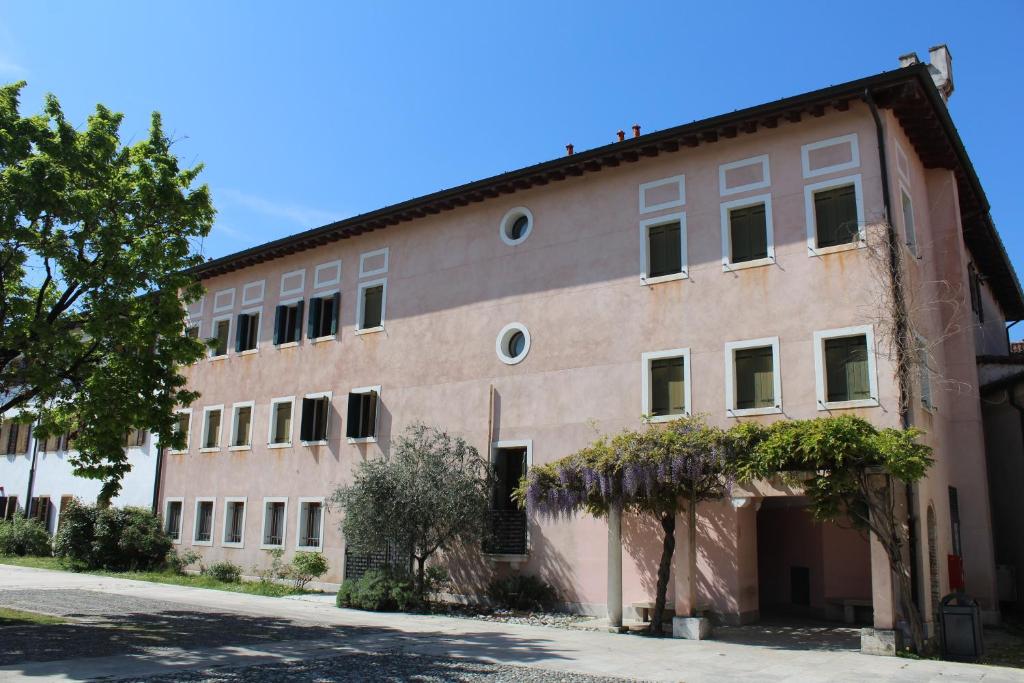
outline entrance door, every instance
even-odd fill
[[[527,449],[523,447],[496,448],[494,456],[495,481],[492,498],[490,518],[491,532],[484,545],[485,552],[491,554],[514,555],[525,555],[527,551],[527,521],[526,514],[513,499],[512,495],[527,470]]]

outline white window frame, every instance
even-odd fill
[[[879,406],[877,377],[876,352],[872,325],[862,325],[818,331],[814,331],[814,358],[816,379],[817,405],[819,411],[866,407],[875,407]],[[870,398],[847,401],[827,401],[827,372],[824,348],[827,340],[839,338],[862,336],[865,337],[867,351]]]
[[[192,428],[192,407],[175,410],[175,415],[186,414],[189,416],[189,424],[187,432],[185,435],[185,448],[182,450],[174,450],[168,449],[168,454],[180,454],[187,453],[190,448],[190,436]]]
[[[770,265],[775,264],[775,258],[772,195],[768,193],[728,201],[720,203],[720,214],[722,249],[722,268],[723,272]],[[731,254],[731,233],[730,214],[732,210],[750,207],[763,203],[765,207],[765,221],[767,256],[764,258],[733,264]]]
[[[314,276],[313,289],[314,291],[321,288],[340,285],[342,274],[342,261],[338,259],[317,265],[314,270]],[[322,273],[330,269],[335,269],[335,274],[332,278],[326,279],[321,278]]]
[[[320,440],[308,441],[301,439],[301,426],[302,416],[299,414],[300,445],[305,446],[323,446],[328,444],[331,435],[330,430],[330,417],[331,411],[330,409],[333,405],[333,391],[325,391],[323,392],[309,393],[302,396],[303,399],[310,399],[327,398],[329,407],[327,419],[327,423],[325,426],[325,438]],[[293,411],[293,423],[292,428],[295,429],[295,416]]]
[[[213,539],[215,538],[216,502],[216,497],[196,497],[194,500],[194,508],[192,545],[201,546],[213,546]],[[197,540],[200,503],[207,502],[211,503],[210,541],[201,541]]]
[[[359,275],[359,279],[388,273],[389,267],[389,247],[382,248],[362,253],[360,254]],[[366,260],[383,255],[383,265],[378,268],[370,270],[366,268]]]
[[[246,517],[248,512],[247,497],[224,497],[222,528],[221,533],[221,546],[227,548],[244,548],[245,539]],[[243,504],[243,509],[241,535],[241,541],[237,542],[226,542],[226,535],[228,520],[228,509],[230,504],[240,502]]]
[[[237,402],[232,404],[230,436],[228,447],[228,451],[244,451],[251,450],[252,446],[255,421],[255,401],[249,401]],[[248,406],[250,410],[249,443],[246,445],[234,445],[238,434],[238,417],[240,409]]]
[[[260,549],[266,550],[283,549],[286,547],[287,539],[288,501],[288,497],[264,497],[262,500],[262,520],[260,538]],[[266,543],[266,536],[268,516],[268,503],[284,503],[283,523],[281,545],[269,544]]]
[[[690,415],[692,410],[691,395],[691,375],[690,348],[682,348],[642,353],[642,379],[641,383],[642,391],[642,413],[646,422],[653,423],[667,422],[681,417]],[[652,361],[667,358],[684,358],[684,412],[680,414],[674,414],[662,416],[651,416],[652,394],[652,387],[650,379],[650,366]]]
[[[719,180],[720,196],[728,196],[758,189],[771,187],[770,163],[768,153],[752,157],[723,164],[719,166]],[[726,175],[729,170],[760,164],[762,168],[763,180],[732,188],[726,188]]]
[[[529,353],[532,341],[530,333],[528,329],[524,324],[517,322],[511,322],[503,327],[499,332],[496,338],[495,348],[497,356],[501,362],[507,365],[514,365],[523,361]],[[509,356],[506,350],[508,343],[515,332],[521,332],[524,337],[524,349],[522,354],[515,357]]]
[[[271,400],[270,418],[269,420],[267,442],[268,448],[274,449],[291,447],[293,444],[293,438],[295,426],[295,395],[292,396],[275,398]],[[276,405],[290,403],[291,409],[290,427],[287,442],[273,443],[274,428],[276,421]]]
[[[228,358],[232,352],[232,341],[233,337],[232,333],[236,327],[232,319],[234,315],[225,315],[217,316],[211,319],[211,326],[210,339],[216,338],[217,326],[219,322],[227,321],[228,325],[227,342],[224,355],[214,355],[214,349],[210,348],[207,354],[208,361],[219,361]]]
[[[935,387],[932,381],[932,374],[929,362],[932,356],[926,338],[919,334],[914,334],[915,344],[914,352],[918,366],[918,377],[919,391],[918,402],[924,411],[930,413],[934,413],[937,409],[937,405],[935,401]],[[922,382],[927,382],[928,395],[925,401],[924,386],[920,386]],[[922,354],[924,357],[924,368],[920,367],[921,359]]]
[[[299,497],[297,500],[297,512],[295,532],[295,550],[310,552],[323,552],[324,540],[324,532],[326,512],[326,507],[325,498],[321,497]],[[308,503],[319,503],[321,506],[321,510],[319,534],[320,546],[309,546],[299,545],[302,539],[303,515],[303,506]]]
[[[261,304],[265,296],[265,288],[266,280],[260,280],[245,284],[242,289],[242,306],[249,306]],[[250,289],[256,290],[258,287],[258,294],[250,295],[249,292]]]
[[[171,539],[173,544],[178,545],[182,543],[184,515],[184,497],[165,497],[164,500],[162,524],[161,525],[165,532],[167,528],[167,521],[169,514],[170,504],[176,502],[181,503],[181,510],[178,522],[178,536],[177,540]]]
[[[687,231],[685,212],[678,212],[647,219],[641,220],[639,224],[641,248],[641,284],[648,285],[688,278]],[[681,272],[655,277],[648,277],[650,266],[649,232],[652,227],[656,227],[678,222],[680,226],[680,242]]]
[[[375,412],[374,437],[362,437],[358,438],[346,437],[348,444],[369,443],[376,443],[379,432],[381,397],[381,385],[375,385],[350,389],[348,394],[365,394],[376,391],[378,404]]]
[[[726,396],[725,403],[727,417],[738,417],[773,414],[779,414],[783,413],[781,373],[779,345],[779,336],[729,342],[725,344],[725,362]],[[772,407],[760,408],[739,409],[735,408],[736,395],[735,376],[735,351],[766,346],[771,346],[773,358],[773,391],[776,405]]]
[[[858,136],[855,132],[847,135],[839,136],[806,144],[801,146],[801,161],[803,178],[808,179],[860,167],[859,147]],[[811,170],[809,157],[810,151],[837,145],[847,143],[851,145],[851,161]]]
[[[502,218],[499,224],[499,236],[503,243],[509,246],[515,246],[525,241],[533,231],[534,219],[532,212],[526,207],[522,206],[518,206],[508,210]],[[524,216],[527,218],[527,227],[519,238],[513,239],[508,235],[508,231],[519,218]]]
[[[908,185],[911,183],[909,161],[908,157],[903,147],[898,141],[894,140],[894,145],[896,161],[896,166],[898,174]]]
[[[359,283],[358,287],[357,302],[357,316],[355,328],[355,334],[359,335],[378,332],[385,330],[386,314],[387,292],[387,277]],[[376,286],[382,286],[381,319],[380,325],[367,328],[362,327],[362,323],[364,308],[364,290]]]
[[[913,257],[919,259],[920,257],[920,251],[917,230],[916,212],[913,197],[907,186],[902,181],[898,181],[897,186],[899,193],[900,216],[902,221],[902,227],[903,241],[906,247]],[[904,194],[909,201],[913,225],[913,242],[910,238],[910,234],[907,229],[907,217],[904,208],[903,198]]]
[[[224,422],[224,404],[205,406],[203,409],[203,419],[199,452],[216,452],[221,450],[221,446]],[[208,414],[218,409],[221,415],[218,427],[217,443],[217,447],[206,447],[205,445],[208,441],[208,433],[209,425]]]
[[[264,307],[261,306],[239,311],[239,315],[258,315],[258,322],[257,324],[255,346],[251,349],[241,351],[238,355],[249,355],[259,352],[263,325],[264,321],[263,308]],[[234,334],[238,334],[237,328]]]
[[[804,189],[805,209],[805,216],[807,228],[807,244],[809,258],[853,249],[864,248],[866,244],[866,232],[861,175],[856,174],[805,185]],[[817,229],[814,202],[814,194],[820,191],[853,184],[854,185],[858,227],[858,239],[851,243],[819,248],[816,244],[816,237]]]
[[[235,304],[235,291],[234,287],[229,289],[222,290],[215,292],[213,299],[213,312],[214,314],[232,311]],[[223,294],[227,303],[218,303]]]
[[[206,296],[202,296],[196,301],[186,306],[186,319],[191,320],[201,320],[203,316]],[[192,306],[196,306],[198,303],[198,308],[194,312],[190,310]]]
[[[280,284],[279,297],[293,296],[297,294],[302,295],[305,291],[305,281],[306,273],[305,269],[297,269],[299,270],[290,271],[282,274],[280,278]],[[290,289],[286,289],[285,284],[288,279],[297,275],[301,276],[300,280],[301,284]]]
[[[685,206],[686,199],[685,190],[685,175],[678,175],[639,184],[639,213],[643,214],[667,209]],[[677,184],[679,192],[679,199],[650,205],[646,204],[646,200],[645,195],[648,190],[672,184]]]

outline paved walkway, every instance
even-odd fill
[[[862,655],[856,652],[801,649],[795,644],[764,645],[717,641],[696,642],[505,624],[445,617],[369,613],[336,609],[328,600],[283,599],[0,565],[0,589],[32,595],[29,591],[95,591],[110,596],[111,601],[124,599],[155,600],[177,605],[183,613],[218,614],[241,620],[286,623],[289,628],[309,628],[314,637],[266,642],[187,647],[163,647],[157,652],[138,650],[115,656],[96,656],[40,662],[27,662],[0,667],[0,681],[78,681],[101,677],[141,678],[191,669],[319,659],[349,653],[401,652],[436,658],[471,658],[507,665],[518,665],[571,672],[649,680],[675,680],[690,683],[732,681],[1019,681],[1024,683],[1024,670]]]

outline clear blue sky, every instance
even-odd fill
[[[220,214],[203,252],[211,258],[429,192],[562,155],[568,141],[581,150],[610,142],[616,130],[638,122],[648,132],[895,68],[898,55],[913,50],[926,59],[929,46],[946,41],[953,55],[956,90],[949,106],[989,196],[995,218],[1018,272],[1024,273],[1024,215],[1021,69],[1024,1],[898,3],[632,2],[326,2],[53,2],[0,0],[0,81],[28,80],[22,111],[38,112],[45,91],[56,93],[73,121],[81,123],[97,101],[125,113],[124,138],[144,136],[150,110],[160,110],[185,162],[202,162]]]

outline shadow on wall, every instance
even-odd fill
[[[738,564],[736,555],[738,540],[733,509],[727,504],[701,504],[699,508],[697,531],[698,563],[697,604],[699,610],[709,610],[718,614],[738,612],[737,597],[734,593],[734,586],[730,585],[729,578],[738,576]],[[679,562],[685,561],[685,557],[680,554]]]
[[[659,521],[648,515],[627,513],[622,515],[622,541],[627,555],[634,560],[641,585],[649,601],[655,601],[657,582],[657,573],[663,547],[663,530]],[[673,592],[673,577],[670,575],[667,593],[667,604],[671,607]],[[623,602],[633,602],[628,593],[628,587],[624,585]],[[673,566],[678,562],[682,548],[677,545],[674,557]],[[680,515],[677,518],[677,525],[685,524],[685,517]]]

